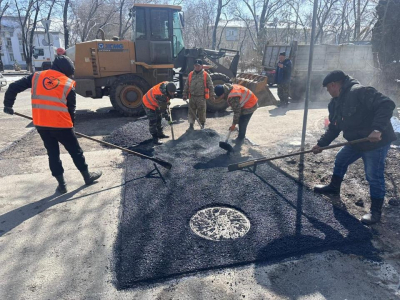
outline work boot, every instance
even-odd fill
[[[371,204],[370,213],[366,214],[362,217],[361,222],[367,225],[371,225],[376,223],[380,221],[381,217],[383,202],[384,204],[384,199],[371,198]]]
[[[159,133],[158,132],[157,136],[159,139],[168,138],[169,138],[169,136],[164,134],[163,132]]]
[[[333,175],[331,179],[331,182],[327,185],[316,185],[314,188],[314,192],[324,194],[330,194],[339,195],[340,193],[340,189],[343,179],[338,176],[334,175]]]
[[[152,139],[153,144],[156,145],[162,145],[162,142],[160,141],[158,136],[156,135],[154,135]]]
[[[67,191],[66,183],[64,179],[63,174],[62,174],[58,176],[55,176],[56,180],[58,181],[58,185],[56,189],[60,194],[64,194],[68,192]]]
[[[101,171],[89,172],[90,171],[88,171],[81,172],[81,173],[84,179],[86,185],[91,185],[96,180],[101,177],[102,173]]]
[[[194,129],[194,124],[192,123],[188,124],[190,125],[188,129],[188,131],[193,131]]]

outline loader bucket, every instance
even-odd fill
[[[246,73],[240,73],[233,81],[237,84],[244,86],[252,91],[257,97],[259,101],[259,106],[276,105],[278,103],[274,96],[271,92],[268,87],[268,76],[257,75]]]

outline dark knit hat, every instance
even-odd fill
[[[282,52],[278,54],[281,56],[286,56],[286,52]]]
[[[174,83],[173,82],[169,82],[166,86],[166,88],[168,92],[172,92],[175,93],[176,91],[176,87]]]
[[[198,59],[196,60],[195,61],[195,65],[203,65],[203,64],[202,60]]]
[[[330,72],[324,79],[322,85],[323,83],[323,87],[326,87],[329,83],[334,82],[342,81],[346,79],[348,77],[343,71],[339,70],[337,70]]]
[[[214,87],[214,91],[217,97],[222,96],[220,95],[224,94],[224,89],[222,85],[218,85]]]

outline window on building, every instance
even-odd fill
[[[21,55],[21,59],[25,61],[26,60],[25,56],[23,52],[21,52],[20,55]]]
[[[9,53],[10,61],[12,62],[16,61],[15,60],[13,53]]]
[[[11,38],[7,38],[6,43],[7,43],[7,47],[10,48],[12,48],[12,43]]]
[[[237,41],[238,39],[238,28],[227,28],[225,29],[226,31],[226,40],[229,41]]]

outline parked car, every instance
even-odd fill
[[[269,77],[268,78],[268,84],[271,88],[275,83],[275,76],[276,70],[274,69],[270,70],[266,70],[262,71],[261,75]]]

